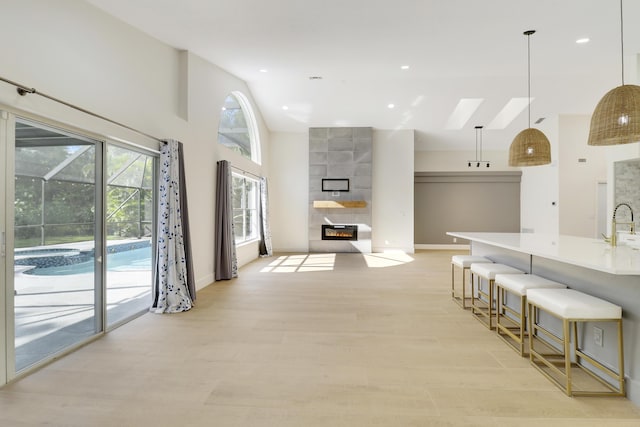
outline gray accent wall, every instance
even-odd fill
[[[371,252],[372,173],[373,145],[371,127],[359,127],[355,128],[309,128],[309,252]],[[321,224],[358,224],[358,241],[333,241],[321,239]],[[331,178],[350,179],[350,192],[322,192],[322,178]],[[366,208],[313,208],[313,201],[341,201],[357,200],[366,202]]]
[[[481,172],[415,172],[415,202],[414,207],[415,229],[415,244],[453,244],[452,237],[445,234],[449,231],[509,232],[520,232],[520,191],[521,171],[504,171],[494,172],[485,171]]]

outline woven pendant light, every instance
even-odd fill
[[[510,147],[509,154],[509,166],[533,166],[549,164],[551,161],[551,154],[549,141],[543,132],[534,128],[527,128],[516,135]]]
[[[529,30],[522,33],[527,36],[528,56],[528,97],[529,101],[528,110],[528,128],[518,133],[511,144],[509,151],[509,166],[532,166],[543,165],[551,163],[551,150],[549,141],[542,131],[537,129],[531,128],[531,91],[530,54],[530,36],[535,33],[535,30]]]
[[[640,141],[640,85],[624,85],[624,53],[622,0],[620,0],[620,19],[622,58],[622,85],[611,90],[599,101],[592,116],[588,141],[588,145],[600,146],[632,143]]]

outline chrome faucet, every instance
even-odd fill
[[[620,224],[625,225],[629,225],[629,230],[631,234],[635,234],[635,226],[634,219],[633,210],[629,204],[625,203],[619,203],[615,208],[613,213],[612,222],[612,234],[610,238],[605,236],[605,240],[610,242],[612,246],[617,246],[617,226]],[[626,206],[629,210],[631,214],[631,222],[616,222],[616,216],[618,208],[622,206]]]

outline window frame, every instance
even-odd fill
[[[241,207],[235,207],[236,200],[234,196],[232,202],[232,212],[234,228],[234,241],[236,246],[239,246],[260,240],[259,223],[260,199],[260,191],[259,180],[234,171],[232,171],[232,190],[235,196],[236,190],[236,183],[238,179],[242,180],[241,191]],[[247,181],[253,185],[254,193],[253,207],[248,206],[250,197],[247,193]],[[241,211],[242,217],[242,230],[238,230],[235,219],[238,211]],[[248,234],[245,227],[249,223],[252,232]],[[250,222],[247,222],[247,217],[250,217]],[[249,214],[253,211],[253,215]]]
[[[248,156],[241,152],[239,154],[243,157],[247,158],[259,165],[261,164],[261,147],[258,128],[255,113],[250,101],[241,91],[232,91],[225,97],[225,101],[231,96],[233,96],[239,105],[247,126],[247,134],[249,138],[249,142],[250,152]],[[218,144],[221,145],[230,150],[236,151],[220,141],[221,129],[222,120],[219,120],[218,131]],[[223,106],[222,110],[225,110]]]

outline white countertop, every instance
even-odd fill
[[[640,249],[631,246],[621,245],[614,247],[602,240],[573,236],[530,233],[501,233],[479,232],[448,232],[447,235],[532,255],[612,274],[623,275],[640,275]]]

